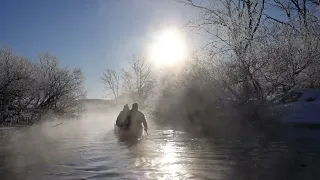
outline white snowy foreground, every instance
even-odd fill
[[[284,113],[281,118],[281,122],[287,124],[287,123],[291,124],[319,124],[320,126],[320,89],[297,89],[299,90],[294,90],[288,93],[281,99],[281,104],[277,106],[283,110],[284,110]]]

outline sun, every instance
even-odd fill
[[[158,34],[155,38],[150,47],[150,57],[151,61],[155,63],[158,66],[165,66],[176,65],[184,59],[186,55],[186,44],[182,35],[178,30],[174,29],[166,29]]]

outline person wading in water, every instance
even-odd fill
[[[139,104],[135,103],[132,105],[132,109],[130,111],[128,119],[131,132],[136,136],[139,137],[141,136],[143,132],[142,127],[148,134],[148,125],[146,121],[145,116],[143,113],[138,110],[138,105]],[[142,125],[143,123],[143,127]]]
[[[116,125],[121,128],[124,129],[128,130],[130,126],[130,122],[128,118],[130,113],[130,110],[128,105],[126,104],[123,109],[118,116],[116,121]]]

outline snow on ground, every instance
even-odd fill
[[[320,124],[320,89],[303,89],[299,90],[295,90],[290,93],[285,97],[284,98],[284,103],[281,105],[285,112],[281,119],[282,124],[283,123],[304,124]]]

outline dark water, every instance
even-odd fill
[[[41,179],[171,179],[221,179],[244,180],[255,179],[259,180],[270,179],[288,180],[299,179],[320,179],[320,147],[319,142],[316,138],[312,139],[304,137],[300,139],[290,134],[280,140],[272,140],[253,138],[249,140],[228,140],[216,138],[210,140],[203,137],[188,134],[183,132],[152,126],[148,135],[139,142],[122,141],[114,135],[112,122],[108,123],[100,117],[93,120],[68,121],[56,127],[52,127],[56,122],[52,122],[30,128],[3,131],[0,143],[0,172],[1,180],[28,179],[32,180]]]

